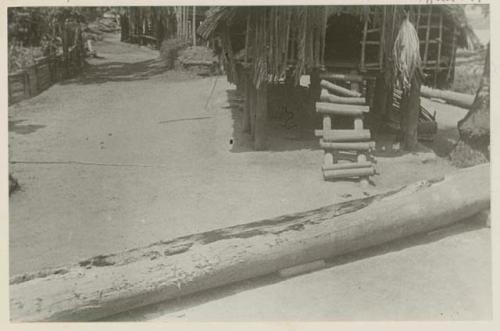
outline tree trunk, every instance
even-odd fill
[[[488,45],[483,73],[476,96],[470,110],[464,118],[458,122],[458,127],[460,138],[454,149],[449,155],[454,165],[461,167],[466,167],[490,161],[489,160],[490,130],[490,46]]]
[[[442,179],[420,182],[391,192],[332,205],[313,210],[187,236],[105,256],[97,256],[74,265],[53,270],[12,277],[10,281],[10,316],[12,321],[78,321],[93,320],[146,305],[168,300],[207,289],[272,273],[295,266],[329,258],[415,234],[434,230],[474,215],[488,208],[490,204],[490,191],[489,164],[461,170]]]

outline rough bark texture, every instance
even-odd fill
[[[202,290],[275,272],[295,266],[343,254],[421,232],[433,230],[468,217],[488,208],[490,203],[489,176],[489,164],[460,170],[455,174],[434,181],[424,181],[387,193],[328,206],[309,211],[183,237],[116,254],[93,257],[74,265],[47,271],[13,277],[10,282],[10,315],[12,321],[77,321],[93,320],[146,305],[175,298]]]
[[[490,161],[489,160],[490,130],[490,65],[489,44],[483,73],[479,87],[475,98],[470,110],[464,118],[458,122],[458,127],[460,138],[454,149],[450,155],[453,164],[459,167],[466,167]]]

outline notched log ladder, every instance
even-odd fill
[[[362,249],[407,236],[436,229],[453,223],[489,208],[490,201],[489,178],[489,163],[461,170],[454,174],[434,181],[424,181],[387,193],[332,205],[317,209],[266,220],[183,237],[116,254],[95,257],[73,265],[41,273],[12,277],[10,288],[10,312],[12,321],[76,321],[94,320],[139,307],[168,300],[203,290],[280,271],[283,276],[293,275],[305,269],[291,267],[309,264],[306,269],[313,269],[321,266],[321,260]]]

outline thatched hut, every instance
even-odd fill
[[[266,103],[258,98],[267,98],[267,88],[269,84],[287,81],[297,86],[302,75],[310,74],[311,80],[310,88],[312,101],[318,98],[319,74],[330,73],[351,77],[366,96],[366,102],[372,106],[372,113],[383,119],[388,106],[392,104],[393,91],[398,72],[394,68],[404,67],[394,55],[394,44],[403,21],[408,18],[418,35],[420,54],[417,65],[424,85],[442,88],[448,86],[453,81],[456,50],[460,47],[473,47],[478,41],[467,23],[463,7],[458,5],[423,5],[391,6],[308,6],[286,7],[282,6],[254,7],[214,7],[209,10],[207,18],[197,31],[204,38],[217,36],[221,39],[227,76],[229,80],[245,91],[249,103],[248,108],[250,112],[255,108],[255,113],[247,115],[251,132],[255,135],[255,148],[265,148],[265,137],[258,136],[264,132],[260,127],[265,126],[266,109],[251,106],[256,103],[265,107]]]

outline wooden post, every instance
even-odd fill
[[[361,84],[358,82],[351,82],[350,85],[350,90],[355,93],[349,96],[357,97],[361,97]],[[357,70],[352,70],[350,73],[353,75],[357,75],[358,74]],[[368,95],[366,94],[365,98],[367,101],[368,103]]]
[[[258,151],[266,149],[267,145],[267,129],[266,131],[267,123],[267,95],[268,89],[267,82],[262,82],[259,88],[257,88],[256,95],[256,101],[255,112],[256,110],[255,119],[255,132],[254,149]]]
[[[365,154],[363,152],[359,152],[357,156],[357,163],[362,164],[366,163],[367,159]],[[369,185],[369,181],[368,176],[362,176],[360,180],[360,183],[362,187],[366,187]]]
[[[250,91],[249,97],[250,101],[249,107],[250,113],[249,111],[250,119],[250,131],[252,139],[255,140],[256,115],[256,102],[257,94],[255,86],[253,81],[252,76],[249,77],[250,81],[250,85],[249,83]]]
[[[310,106],[309,104],[310,110],[308,112],[310,116],[307,117],[311,119],[311,123],[314,127],[318,127],[316,125],[320,123],[320,117],[314,113],[316,113],[315,104],[320,98],[321,92],[321,88],[320,84],[321,80],[319,76],[320,70],[319,68],[313,68],[310,74],[309,96],[310,102]]]
[[[365,70],[365,59],[366,43],[368,24],[368,20],[367,18],[364,22],[363,32],[361,44],[361,55],[360,68],[361,70]]]
[[[196,46],[197,43],[196,38],[196,6],[193,6],[192,21],[192,30],[193,46]]]
[[[428,14],[426,30],[426,37],[425,41],[424,52],[423,67],[425,68],[427,64],[428,53],[429,45],[430,28],[431,24],[432,8],[433,7],[432,5],[428,7]]]
[[[243,77],[244,81],[245,79],[245,91],[244,89],[245,96],[245,101],[243,117],[242,124],[242,131],[246,133],[250,133],[251,131],[251,109],[250,111],[251,103],[251,88],[252,83],[247,68],[245,68],[244,70]]]
[[[443,33],[442,35],[443,29],[443,15],[444,14],[440,13],[439,22],[439,33],[437,43],[438,41],[438,49],[436,65],[433,80],[434,84],[433,84],[435,88],[437,85],[437,78],[440,68],[441,60],[441,56],[443,40],[442,41]]]
[[[450,80],[452,75],[453,69],[455,65],[456,52],[456,48],[457,36],[456,27],[454,24],[453,29],[452,44],[451,48],[450,57],[450,61],[448,64],[447,80]]]
[[[363,130],[363,119],[360,115],[360,117],[356,117],[354,120],[354,130]]]
[[[384,47],[383,47],[385,40],[385,27],[387,16],[387,7],[383,5],[383,15],[382,19],[380,36],[379,53],[379,65],[381,70],[383,69],[383,65],[384,61],[383,62],[384,52]]]
[[[408,92],[404,93],[401,102],[401,126],[403,142],[403,149],[410,151],[414,150],[418,143],[417,129],[418,125],[418,120],[420,108],[420,95],[421,81],[418,72],[412,77],[410,89]]]
[[[375,86],[373,106],[370,112],[376,116],[380,121],[385,113],[386,103],[387,98],[385,96],[387,87],[385,81],[384,73],[380,73],[377,77],[375,82]]]

